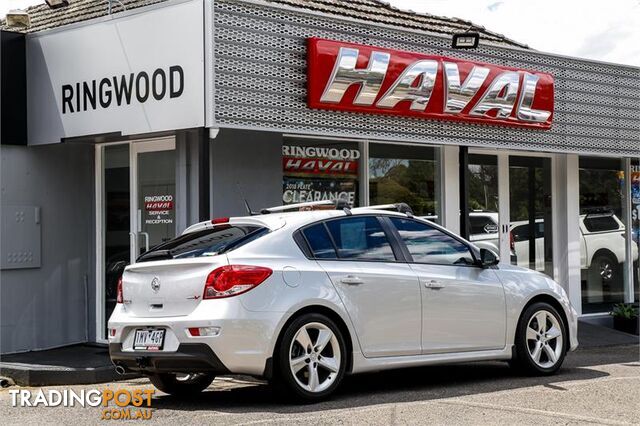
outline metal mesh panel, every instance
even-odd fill
[[[450,40],[425,34],[263,4],[226,0],[214,2],[215,124],[220,127],[245,128],[314,135],[492,147],[541,151],[603,153],[640,156],[640,69],[553,56],[529,50],[518,50],[483,44],[475,51],[451,51]],[[547,131],[542,131],[475,124],[466,124],[387,115],[350,113],[309,109],[306,104],[306,38],[311,36],[445,56],[552,73],[556,80],[556,104],[553,128]]]

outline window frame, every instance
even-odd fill
[[[457,267],[465,267],[482,268],[484,269],[479,260],[480,259],[479,252],[475,247],[465,240],[443,228],[436,224],[414,217],[408,216],[404,217],[392,215],[386,215],[383,220],[388,222],[387,226],[390,227],[391,231],[394,235],[394,237],[400,245],[407,263],[426,265]],[[473,264],[462,264],[458,265],[441,263],[427,262],[421,262],[414,260],[406,244],[402,238],[399,232],[390,218],[395,218],[412,221],[428,226],[436,230],[441,232],[465,246],[470,252],[474,262]]]
[[[384,215],[367,214],[357,215],[354,214],[318,220],[303,226],[296,230],[294,234],[294,241],[299,245],[302,241],[305,247],[299,247],[307,259],[319,261],[365,262],[386,263],[408,263],[404,250],[394,233],[395,230],[383,219]],[[395,260],[380,260],[353,258],[343,258],[339,257],[339,251],[330,230],[327,225],[329,222],[356,217],[371,217],[377,220],[383,231],[392,250]],[[336,254],[336,258],[319,258],[314,256],[313,252],[304,232],[308,228],[315,226],[320,223],[323,224]]]

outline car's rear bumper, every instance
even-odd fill
[[[148,373],[186,373],[209,372],[217,374],[226,374],[230,372],[209,346],[203,343],[181,343],[175,352],[151,351],[123,351],[121,343],[111,343],[108,348],[113,365],[123,367],[126,371]]]

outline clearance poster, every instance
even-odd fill
[[[283,145],[283,196],[282,200],[284,205],[306,202],[345,199],[352,205],[357,205],[359,150],[333,146],[305,146]]]

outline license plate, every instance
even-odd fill
[[[137,329],[135,333],[134,345],[133,346],[134,350],[162,350],[164,341],[165,331],[164,329]]]

